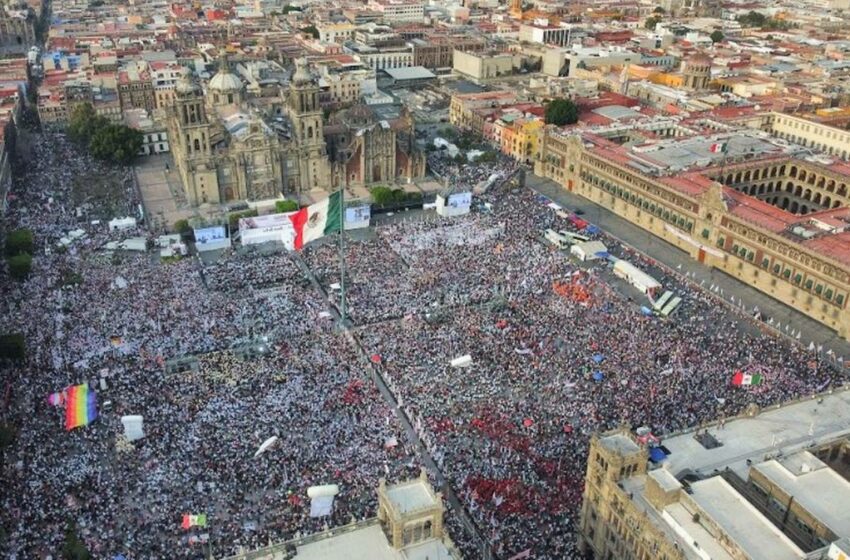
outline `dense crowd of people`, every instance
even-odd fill
[[[32,275],[21,284],[3,274],[5,329],[25,334],[27,363],[3,368],[4,421],[18,427],[15,440],[2,456],[0,517],[5,535],[0,554],[18,560],[56,555],[71,525],[96,558],[150,559],[216,557],[375,515],[377,479],[400,480],[417,475],[421,462],[392,409],[382,398],[370,375],[373,368],[382,376],[476,527],[475,535],[463,529],[460,512],[450,508],[446,519],[451,537],[468,558],[479,558],[481,538],[503,559],[527,550],[533,558],[576,559],[574,524],[580,504],[589,434],[625,421],[664,433],[737,412],[752,401],[764,405],[806,394],[834,382],[838,374],[789,341],[763,333],[702,290],[597,232],[612,253],[646,269],[684,300],[671,320],[643,314],[638,296],[622,286],[605,262],[576,263],[541,239],[544,229],[574,229],[574,224],[540,202],[529,189],[501,185],[479,195],[474,213],[453,219],[427,217],[377,227],[376,235],[346,243],[346,280],[353,339],[335,330],[331,314],[341,277],[336,243],[319,243],[298,254],[238,249],[205,264],[193,257],[168,263],[151,254],[104,251],[105,243],[132,235],[150,237],[144,229],[113,232],[95,220],[80,220],[77,208],[130,211],[137,198],[118,170],[100,169],[59,135],[43,135],[31,170],[14,186],[5,228],[29,227],[37,244]],[[97,391],[101,415],[89,425],[65,432],[63,409],[49,405],[47,395],[84,381]],[[68,166],[79,182],[98,172],[117,178],[96,200],[84,200],[66,183]],[[326,483],[341,487],[330,516],[311,518],[307,488]],[[441,169],[474,187],[494,174],[509,175],[510,166],[500,161],[485,170],[455,165]],[[145,438],[131,443],[125,439],[121,419],[125,415],[143,416]],[[765,375],[763,386],[743,389],[729,384],[738,369]],[[75,227],[87,234],[65,250],[56,250],[56,242]],[[208,516],[206,527],[181,528],[184,514]],[[238,348],[262,339],[265,351],[246,355]],[[272,435],[278,442],[256,458],[258,447]],[[469,355],[469,367],[452,367],[451,360]]]

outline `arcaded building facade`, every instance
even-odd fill
[[[850,165],[834,157],[811,158],[809,150],[749,128],[719,132],[709,123],[677,123],[669,129],[676,134],[665,134],[655,123],[646,125],[645,141],[636,144],[635,137],[641,134],[640,125],[631,127],[625,136],[621,126],[572,135],[547,130],[535,172],[557,181],[566,189],[595,202],[687,252],[699,262],[717,268],[783,302],[836,331],[842,338],[850,338],[850,316],[847,311],[847,299],[850,294],[850,212],[848,195]]]

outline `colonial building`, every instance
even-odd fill
[[[25,48],[36,44],[36,36],[35,32],[36,16],[30,7],[24,1],[12,0],[3,5],[0,9],[0,46],[18,46]]]
[[[246,100],[243,83],[230,69],[227,59],[223,57],[219,70],[209,82],[205,93],[186,70],[174,88],[174,101],[167,111],[168,141],[190,202],[194,205],[274,198],[281,193],[392,183],[423,176],[425,171],[424,154],[415,149],[412,117],[404,110],[392,112],[391,108],[368,108],[360,105],[331,116],[327,126],[319,99],[320,87],[304,61],[298,61],[288,89],[282,95],[283,111],[267,119]]]
[[[752,404],[739,416],[667,436],[660,440],[643,427],[633,432],[627,427],[591,436],[579,530],[579,548],[602,560],[676,560],[721,559],[783,560],[847,558],[850,521],[837,506],[850,498],[847,470],[850,395],[844,390],[763,410]],[[829,418],[828,423],[811,419]]]
[[[616,126],[570,136],[548,130],[535,172],[560,182],[565,188],[595,202],[673,244],[708,266],[716,267],[834,329],[841,337],[850,338],[850,315],[846,309],[850,289],[850,165],[833,157],[812,157],[810,149],[768,136],[765,132],[744,128],[733,130],[701,120],[689,125],[685,122],[647,123],[651,130],[641,131],[641,123],[630,127]],[[772,121],[785,117],[771,114]]]

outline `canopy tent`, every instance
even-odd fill
[[[604,374],[600,371],[598,370],[593,373],[593,376],[592,376],[595,381],[600,382],[604,379]]]
[[[467,354],[454,359],[450,363],[451,367],[465,367],[471,365],[472,361],[471,355]]]
[[[594,362],[598,364],[604,361],[605,360],[605,356],[601,353],[597,353],[592,358]]]
[[[601,241],[586,241],[574,244],[570,249],[570,253],[577,258],[583,261],[594,260],[600,259],[599,253],[607,255],[607,248]]]
[[[658,463],[664,460],[667,456],[663,450],[658,447],[652,447],[650,450],[650,460],[655,463]]]
[[[121,422],[124,428],[125,436],[130,442],[141,439],[145,436],[143,429],[143,416],[138,415],[121,416]]]
[[[313,486],[307,489],[307,494],[311,501],[310,517],[323,517],[331,514],[333,506],[334,498],[339,492],[339,487],[334,484],[329,485]]]

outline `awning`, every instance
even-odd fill
[[[661,449],[657,447],[650,448],[650,460],[653,462],[658,463],[666,459],[667,455]]]

